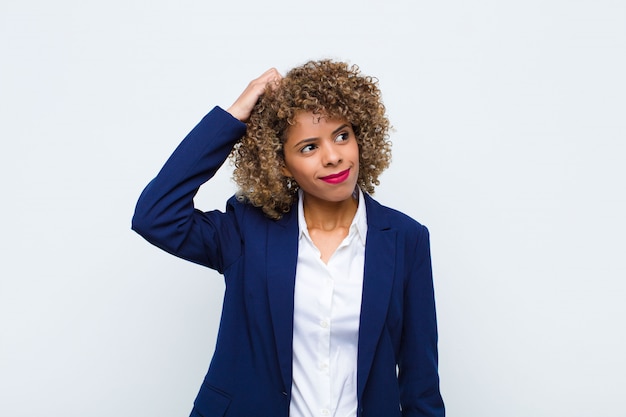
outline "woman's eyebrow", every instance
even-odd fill
[[[304,139],[298,142],[293,145],[293,148],[296,148],[304,144],[314,142],[318,140],[317,136],[312,138]]]
[[[335,134],[337,133],[341,130],[349,126],[347,125],[349,124],[344,124],[340,126],[331,133]]]

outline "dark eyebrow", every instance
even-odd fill
[[[301,145],[309,143],[314,142],[320,138],[315,137],[313,138],[304,139],[300,141],[293,145],[294,148],[301,146]],[[331,132],[333,135],[336,134],[343,129],[349,126],[348,124],[343,124]]]
[[[335,134],[337,133],[341,130],[349,126],[347,125],[349,124],[344,124],[340,126],[331,133]]]

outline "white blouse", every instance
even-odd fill
[[[293,358],[293,380],[289,417],[354,417],[357,413],[357,351],[367,228],[366,210],[362,191],[358,190],[359,204],[347,236],[338,247],[326,264],[321,260],[319,251],[310,237],[303,213],[303,198],[301,190],[298,206],[299,240],[294,300]]]

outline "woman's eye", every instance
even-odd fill
[[[348,140],[349,136],[349,133],[347,132],[345,132],[338,135],[335,140],[337,142],[342,142]]]
[[[315,149],[315,145],[311,144],[309,144],[300,149],[300,152],[303,153],[307,153],[313,151]]]

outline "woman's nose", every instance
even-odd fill
[[[334,143],[332,144],[326,144],[323,149],[323,161],[324,166],[331,166],[336,165],[341,162],[342,158],[341,157],[341,152]]]

